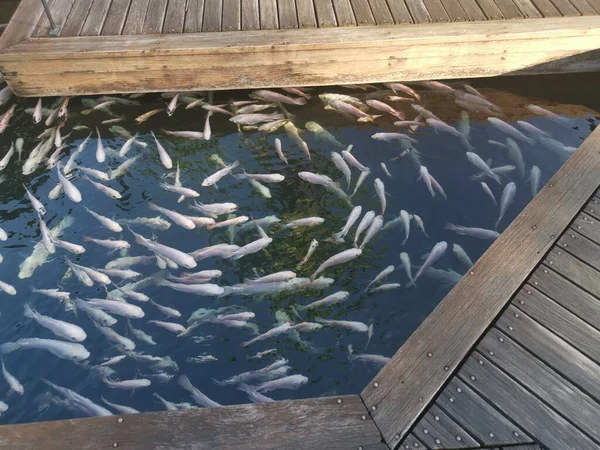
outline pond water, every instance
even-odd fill
[[[21,161],[15,153],[0,175],[0,226],[9,236],[0,246],[0,280],[16,288],[15,297],[0,291],[0,343],[14,342],[24,338],[62,339],[23,314],[26,302],[38,313],[80,326],[88,336],[82,343],[90,354],[84,362],[76,362],[39,349],[23,349],[3,355],[5,367],[25,388],[21,396],[0,378],[0,399],[9,406],[0,419],[4,424],[89,416],[90,410],[42,382],[42,378],[69,389],[117,413],[101,399],[145,412],[165,409],[153,392],[174,403],[198,405],[178,381],[183,374],[207,397],[223,406],[251,401],[235,384],[221,385],[214,381],[263,368],[285,357],[288,368],[278,372],[308,379],[296,389],[280,389],[262,392],[273,400],[359,393],[382,366],[377,361],[362,360],[361,354],[391,357],[469,268],[452,250],[455,243],[475,262],[494,241],[445,230],[447,223],[493,230],[500,210],[480,183],[484,180],[499,203],[506,186],[513,182],[517,191],[497,229],[502,232],[533,197],[532,167],[539,168],[541,188],[599,123],[600,98],[589,91],[590,76],[470,81],[493,106],[492,111],[479,111],[480,100],[431,86],[411,85],[422,97],[418,104],[463,133],[469,124],[468,140],[425,124],[413,132],[393,126],[396,117],[370,108],[369,113],[383,115],[370,124],[325,109],[318,94],[333,93],[356,96],[361,103],[395,94],[382,85],[364,89],[336,87],[314,89],[306,105],[285,105],[286,113],[310,151],[310,161],[296,139],[282,127],[270,132],[239,129],[226,114],[215,112],[210,118],[212,134],[209,140],[190,140],[165,134],[162,130],[203,131],[207,111],[200,106],[188,109],[181,102],[171,118],[164,111],[169,99],[153,93],[134,99],[139,105],[115,104],[89,112],[90,107],[104,101],[95,97],[72,98],[68,106],[68,118],[60,131],[66,145],[58,157],[63,167],[90,132],[91,137],[75,161],[81,166],[110,173],[128,158],[139,156],[125,175],[102,183],[117,190],[123,198],[115,200],[96,189],[79,169],[73,169],[69,175],[84,199],[78,204],[62,193],[54,200],[47,198],[59,181],[56,168],[48,169],[45,160],[33,173],[23,176],[23,166],[46,126],[32,123],[31,112],[38,99],[10,99],[1,112],[16,103],[15,115],[0,138],[0,159],[18,137],[25,139]],[[134,354],[107,339],[87,314],[53,298],[32,292],[32,288],[70,292],[70,299],[107,298],[101,283],[88,287],[67,273],[67,259],[86,267],[99,268],[122,256],[152,256],[124,225],[122,233],[110,231],[86,211],[86,207],[113,220],[160,216],[148,206],[152,203],[194,217],[203,215],[189,208],[195,200],[205,204],[233,202],[239,209],[218,217],[217,222],[243,215],[255,220],[275,215],[280,222],[263,227],[272,242],[264,249],[236,260],[213,257],[199,260],[195,269],[168,269],[173,276],[204,270],[220,270],[223,275],[208,282],[225,288],[225,295],[209,296],[180,292],[156,283],[160,277],[169,275],[153,262],[131,266],[145,280],[135,288],[156,303],[180,311],[181,318],[166,317],[153,302],[128,301],[143,309],[144,317],[130,319],[130,326],[151,336],[154,345],[139,339],[123,316],[111,314],[118,320],[111,329],[135,342]],[[367,210],[381,215],[382,207],[374,186],[376,177],[383,182],[387,206],[382,220],[390,226],[374,235],[358,258],[325,270],[320,276],[331,278],[330,286],[319,288],[306,282],[296,289],[246,296],[228,289],[251,278],[292,270],[300,277],[309,277],[325,259],[353,247],[355,229]],[[190,230],[173,223],[166,231],[130,224],[132,231],[186,253],[217,244],[245,245],[262,237],[251,221],[237,226],[209,229],[205,226]],[[60,248],[31,273],[24,261],[41,240],[39,220],[26,195],[23,184],[46,206],[44,219],[50,229],[71,221],[60,238],[86,247],[80,256]],[[243,348],[242,344],[286,321],[315,323],[321,319],[361,322],[370,332],[329,325],[309,332],[291,331]],[[351,155],[370,170],[356,194],[347,199],[362,172],[351,166],[351,189],[331,159],[331,153],[344,151],[351,144]],[[402,251],[410,257],[412,276],[436,243],[446,241],[448,250],[412,287],[400,258]],[[184,102],[202,98],[231,111],[233,101],[249,100],[249,91],[219,92],[212,98],[196,93],[180,95]],[[500,184],[488,177],[471,178],[481,172],[467,158],[467,146],[492,168],[513,165],[515,170],[500,173]],[[262,183],[271,191],[268,199],[241,176],[245,172],[252,174],[281,174],[286,178],[280,183]],[[201,194],[178,203],[179,194],[164,190],[162,183],[173,184],[176,164],[180,167],[182,185]],[[341,192],[302,180],[297,173],[304,171],[325,175],[340,183]],[[332,235],[342,229],[353,206],[362,206],[362,214],[343,242],[334,242]],[[218,182],[218,188],[201,186],[206,177],[237,160],[240,165]],[[301,307],[342,290],[349,296],[340,303],[306,310]],[[396,269],[373,287],[399,282],[400,287],[367,292],[367,285],[388,265]],[[110,387],[103,375],[110,381],[149,379],[152,385],[133,390]],[[127,240],[131,248],[113,252],[84,238]],[[445,191],[432,197],[418,170],[422,164]],[[253,312],[247,323],[220,323],[218,313]],[[422,218],[426,236],[413,217],[407,242],[403,225],[398,219],[401,210]],[[335,137],[340,146],[305,129],[307,121],[317,122]],[[375,140],[372,134],[406,132],[414,142]],[[306,217],[321,217],[323,224],[288,229],[282,225]],[[412,121],[418,114],[407,101],[387,102]],[[164,169],[151,130],[173,160],[173,170]],[[169,321],[189,328],[182,337],[149,321]],[[118,155],[128,135],[136,133],[147,148],[134,143],[125,158]],[[522,131],[524,139],[509,135],[502,124],[488,122],[492,115]],[[104,163],[97,162],[97,126],[107,155]],[[306,264],[297,268],[314,238],[320,243]],[[560,116],[544,117],[527,108],[533,103]],[[134,118],[159,107],[162,111],[138,125]],[[127,357],[113,365],[99,369],[100,364],[123,353]],[[275,139],[280,139],[288,165],[275,153]],[[43,99],[44,108],[56,106],[58,99]],[[158,363],[145,360],[143,354],[162,358]],[[448,84],[463,93],[463,81]],[[110,275],[119,286],[131,283]],[[259,384],[269,379],[257,377],[249,384]],[[263,358],[251,357],[271,349]],[[206,320],[188,320],[193,314]],[[117,124],[102,122],[122,118]],[[278,112],[274,107],[260,113]]]

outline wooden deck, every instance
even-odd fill
[[[0,69],[15,92],[23,96],[92,94],[126,92],[228,89],[476,77],[511,74],[600,71],[600,0],[48,0],[53,18],[57,25],[56,36],[50,37],[50,25],[39,0],[23,0],[0,42]]]

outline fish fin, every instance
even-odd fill
[[[36,315],[35,311],[32,310],[28,303],[25,303],[24,306],[24,316],[31,319],[35,319],[35,315]]]

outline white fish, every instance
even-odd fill
[[[548,110],[533,104],[530,104],[525,107],[535,114],[545,117],[554,121],[557,123],[568,126],[572,126],[572,123],[570,119],[566,117],[560,116]]]
[[[153,393],[153,397],[154,396],[160,400],[163,404],[165,406],[166,410],[174,410],[172,411],[179,410],[179,409],[175,404],[165,399],[158,394],[157,393]]]
[[[359,225],[358,225],[355,233],[354,244],[355,247],[358,247],[358,240],[363,231],[367,229],[370,225],[376,215],[374,211],[368,211],[363,217],[359,223]]]
[[[460,114],[460,119],[457,128],[461,135],[465,137],[467,139],[469,138],[470,130],[470,120],[468,112],[463,110]]]
[[[482,239],[495,239],[500,235],[497,231],[479,228],[473,227],[465,227],[448,223],[445,225],[445,229],[449,230],[461,235],[466,235]]]
[[[318,247],[319,243],[316,239],[313,239],[310,244],[306,255],[300,263],[298,263],[296,267],[299,268],[308,262],[309,259],[316,249]]]
[[[541,171],[538,166],[534,165],[531,169],[530,174],[530,181],[532,197],[536,196],[540,186]]]
[[[102,396],[101,395],[101,400],[107,405],[111,407],[117,411],[121,414],[136,414],[141,412],[136,409],[125,405],[123,405],[115,404],[108,401]]]
[[[363,172],[370,172],[370,169],[358,161],[348,150],[345,150],[341,152],[342,156],[346,161],[348,164],[358,169]]]
[[[514,138],[520,140],[529,144],[530,145],[534,145],[534,140],[528,137],[519,131],[519,130],[498,118],[494,117],[488,117],[488,122],[495,127],[500,130]]]
[[[298,172],[298,176],[303,180],[308,182],[312,184],[321,185],[334,189],[341,187],[338,182],[334,182],[331,178],[325,175],[322,175],[306,171]]]
[[[237,387],[237,389],[242,391],[246,393],[251,401],[255,403],[265,403],[274,402],[274,400],[262,394],[257,391],[251,386],[245,383],[240,383]]]
[[[190,230],[196,227],[195,223],[189,218],[179,213],[159,206],[149,201],[148,205],[150,210],[156,211],[166,216],[174,222],[184,228]]]
[[[162,133],[169,135],[183,138],[191,140],[208,140],[203,132],[191,131],[167,131],[169,130],[162,129]]]
[[[164,306],[157,303],[152,300],[149,302],[156,306],[159,311],[169,317],[177,318],[181,317],[181,313],[177,310],[176,309]]]
[[[206,187],[214,185],[221,179],[225,176],[229,174],[233,169],[239,166],[239,161],[235,161],[235,162],[219,170],[213,174],[203,180],[202,185]],[[250,180],[253,181],[255,180]]]
[[[86,178],[95,188],[109,197],[115,199],[121,199],[122,197],[120,193],[114,189],[104,185],[100,183],[95,182],[88,177],[86,177]]]
[[[119,156],[121,157],[125,157],[126,155],[130,150],[133,144],[136,140],[138,136],[138,132],[136,134],[127,139],[121,148],[119,152]]]
[[[110,171],[109,179],[114,179],[118,178],[128,172],[130,168],[141,156],[142,155],[139,155],[128,159],[115,169]]]
[[[251,279],[245,278],[244,281],[247,284],[267,283],[272,282],[278,282],[287,281],[291,279],[296,278],[296,273],[289,271],[282,271],[276,273],[270,274],[259,278]]]
[[[515,165],[519,172],[519,176],[522,178],[525,172],[525,165],[523,159],[522,153],[517,143],[511,138],[507,138],[506,143],[508,150],[508,156]]]
[[[128,327],[129,331],[133,334],[135,338],[142,342],[144,342],[150,345],[156,345],[156,343],[150,335],[141,330],[135,329],[132,325],[130,320],[128,320]]]
[[[168,105],[167,106],[166,111],[168,116],[172,116],[174,113],[178,105],[179,95],[179,93],[176,93],[170,101]]]
[[[139,256],[135,257],[127,257],[119,258],[110,262],[105,265],[105,269],[126,269],[138,264],[148,264],[154,260],[154,258],[150,256]]]
[[[110,313],[130,318],[141,318],[145,316],[144,311],[140,307],[121,301],[117,301],[101,299],[89,299],[86,303],[92,307],[97,308]]]
[[[473,267],[473,263],[471,259],[463,248],[458,244],[454,243],[453,246],[453,252],[457,259],[467,266],[467,268]]]
[[[113,249],[129,249],[130,245],[127,241],[121,240],[117,240],[105,239],[107,240],[96,239],[85,236],[83,239],[84,242],[92,242],[103,247]]]
[[[516,184],[513,182],[509,182],[504,188],[500,201],[500,210],[499,217],[495,224],[495,229],[498,229],[499,224],[508,209],[513,203],[516,192]]]
[[[29,338],[24,338],[14,342],[8,342],[0,345],[0,354],[4,355],[22,349],[40,349],[45,350],[55,355],[60,358],[73,360],[76,361],[84,361],[91,355],[82,344],[51,339]]]
[[[319,217],[310,217],[294,220],[283,226],[286,228],[290,228],[294,229],[300,227],[312,227],[317,226],[323,223],[326,219]]]
[[[339,240],[343,240],[348,233],[351,228],[361,215],[362,211],[362,206],[359,205],[354,207],[349,215],[345,224],[343,228],[340,232],[333,234],[334,239]]]
[[[372,221],[367,231],[366,231],[364,239],[359,248],[363,249],[370,240],[382,229],[384,220],[382,215],[377,215]]]
[[[173,333],[180,334],[184,332],[185,332],[186,328],[182,325],[177,323],[160,321],[155,320],[151,320],[147,322],[150,324],[153,324]]]
[[[527,122],[523,121],[517,121],[516,123],[524,130],[538,137],[543,136],[548,137],[551,135],[550,134],[542,130]]]
[[[33,112],[33,122],[36,124],[40,123],[42,119],[42,98],[40,97],[37,102]]]
[[[267,183],[277,183],[282,182],[285,178],[282,174],[253,174],[249,173],[245,172],[240,176],[243,178],[248,178]]]
[[[351,170],[350,168],[344,159],[340,154],[336,152],[332,152],[331,157],[332,161],[336,167],[341,171],[345,178],[347,183],[347,186],[350,187],[351,181]]]
[[[111,358],[110,358],[102,363],[99,365],[103,367],[114,365],[123,360],[128,355],[119,355]]]
[[[365,290],[367,292],[370,287],[370,286],[380,281],[386,277],[396,269],[393,265],[389,265],[378,274],[367,286]]]
[[[7,166],[11,158],[15,152],[14,144],[11,144],[11,147],[2,160],[0,160],[0,171],[5,169]]]
[[[205,204],[194,201],[194,205],[190,205],[190,209],[192,209],[200,212],[203,214],[216,218],[220,215],[229,214],[234,212],[238,209],[238,205],[234,203],[230,202],[223,203]]]
[[[17,292],[15,288],[11,285],[5,282],[1,281],[0,282],[0,290],[10,295],[16,295]]]
[[[242,347],[247,347],[257,342],[263,341],[263,340],[281,335],[290,332],[293,328],[292,322],[288,321],[254,338],[249,341],[242,344]]]
[[[203,136],[205,140],[210,140],[212,133],[210,123],[210,117],[212,116],[213,112],[214,111],[208,111],[205,120],[203,131]]]
[[[302,375],[296,374],[273,380],[262,383],[256,386],[255,389],[258,392],[266,392],[278,389],[297,389],[308,382],[308,378]]]
[[[176,193],[185,197],[195,198],[200,196],[200,194],[196,191],[192,189],[181,186],[173,185],[169,185],[165,183],[161,183],[160,186],[165,190]]]
[[[16,139],[15,144],[15,148],[18,154],[19,161],[21,161],[22,157],[23,147],[24,143],[24,139],[20,137]]]
[[[32,286],[31,291],[34,293],[38,293],[46,296],[64,301],[69,300],[71,294],[67,292],[63,292],[58,289],[37,289],[33,287]]]
[[[106,153],[103,145],[102,140],[98,127],[96,127],[97,136],[96,157],[97,162],[101,163],[105,162],[106,158]]]
[[[390,178],[392,178],[392,176],[387,167],[385,163],[383,162],[381,162],[381,166],[385,174]]]
[[[48,253],[53,254],[55,253],[55,247],[54,240],[44,220],[39,216],[40,226],[40,230],[42,238],[42,242]]]
[[[217,285],[209,283],[201,284],[190,284],[192,285],[185,284],[173,283],[163,279],[160,279],[155,283],[159,286],[165,286],[177,291],[182,292],[190,293],[203,296],[216,296],[220,295],[224,293],[224,289]]]
[[[241,258],[246,255],[256,253],[262,250],[272,243],[273,239],[269,237],[265,237],[256,240],[239,248],[227,257],[233,260],[237,260]]]
[[[134,279],[138,278],[142,276],[142,274],[132,270],[110,269],[98,269],[98,271],[110,277],[115,277],[123,279]]]
[[[400,211],[400,215],[399,217],[404,229],[405,235],[405,237],[401,244],[401,245],[405,245],[409,237],[410,233],[410,216],[407,211],[403,210]]]
[[[6,241],[8,239],[8,235],[6,231],[0,227],[0,241]]]
[[[109,175],[105,172],[104,172],[94,169],[87,168],[79,165],[78,164],[77,169],[81,171],[86,175],[90,177],[93,177],[99,180],[104,181],[109,181],[110,179]]]
[[[313,309],[318,308],[322,306],[328,306],[342,302],[348,299],[350,295],[348,291],[339,291],[326,297],[320,300],[315,301],[305,306],[299,306],[298,309],[304,310],[309,309]]]
[[[383,182],[378,178],[374,179],[374,184],[375,190],[380,202],[382,210],[381,215],[383,216],[385,213],[387,203],[385,195],[385,187]]]
[[[101,417],[114,415],[110,411],[103,407],[94,403],[89,399],[69,389],[57,385],[41,377],[41,381],[55,389],[65,397],[65,402],[69,407],[89,416],[99,416]]]
[[[361,332],[369,332],[370,327],[365,324],[361,322],[353,321],[333,320],[329,320],[317,318],[316,321],[319,323],[326,325],[339,327],[348,329],[352,331]]]
[[[86,211],[100,222],[100,223],[111,231],[119,233],[123,231],[123,228],[115,221],[106,217],[102,216],[98,214],[86,207],[84,207]]]
[[[386,284],[383,284],[371,289],[370,291],[371,293],[380,292],[396,289],[400,288],[402,284],[398,283],[390,283]]]
[[[150,300],[150,298],[146,295],[142,293],[134,291],[132,288],[123,289],[123,288],[116,287],[117,290],[125,297],[130,298],[133,300],[141,302],[146,302]]]
[[[97,329],[110,341],[123,348],[124,350],[131,351],[135,349],[135,343],[130,339],[119,334],[111,328],[107,327],[94,323]]]
[[[432,266],[436,262],[444,255],[446,251],[448,246],[444,240],[435,244],[422,266],[418,270],[413,280],[406,285],[408,287],[412,286],[416,286],[416,281],[423,273],[427,268]]]
[[[350,343],[348,346],[349,359],[352,361],[358,360],[360,361],[367,362],[379,365],[379,366],[383,366],[389,362],[391,358],[380,355],[372,354],[364,354],[366,353],[358,354],[354,354],[353,348]]]
[[[151,135],[152,135],[155,141],[161,162],[166,169],[171,169],[173,166],[172,160],[167,152],[157,139],[153,131],[151,131]]]
[[[481,185],[485,193],[493,200],[494,204],[497,204],[497,202],[493,193],[490,188],[485,182],[481,182]]]
[[[96,323],[106,326],[112,326],[117,323],[117,319],[116,319],[103,311],[97,308],[92,307],[84,301],[80,299],[75,299],[74,302],[77,308],[84,312]]]
[[[20,395],[24,395],[24,389],[21,383],[13,375],[9,373],[4,364],[3,359],[0,359],[2,370],[3,375],[6,381],[12,390]]]
[[[427,187],[432,197],[435,198],[435,193],[433,189],[431,178],[428,171],[427,167],[423,166],[420,166],[419,169],[420,176]]]
[[[109,277],[102,273],[97,271],[94,269],[80,265],[78,265],[71,263],[70,266],[72,268],[74,267],[80,271],[81,271],[88,275],[88,277],[94,281],[102,284],[107,285],[111,284],[112,282]]]
[[[86,252],[86,250],[83,246],[65,241],[63,240],[55,239],[53,242],[56,247],[62,248],[70,252],[70,253],[77,254],[77,255],[82,254]]]
[[[261,194],[264,198],[268,198],[268,199],[272,198],[269,188],[263,185],[258,181],[253,179],[248,179],[249,182],[255,190]]]
[[[332,256],[322,263],[314,273],[309,277],[310,281],[314,281],[317,275],[325,270],[330,267],[348,262],[356,258],[362,254],[362,249],[358,248],[353,248],[346,250]]]
[[[184,389],[191,393],[192,397],[196,403],[204,407],[214,407],[221,406],[220,404],[210,399],[204,394],[192,385],[188,377],[182,374],[178,379],[178,384]]]
[[[412,274],[412,268],[409,255],[405,252],[400,253],[400,259],[404,268],[406,275],[410,282],[414,283],[414,280]]]
[[[24,306],[24,316],[35,320],[40,325],[48,329],[57,336],[72,342],[81,342],[85,340],[87,336],[84,330],[78,326],[70,323],[54,319],[43,315],[34,310],[26,303]]]
[[[147,387],[151,385],[151,381],[149,379],[141,378],[129,380],[125,380],[115,381],[109,380],[106,375],[102,373],[100,377],[102,380],[109,388],[129,390],[130,389],[134,390],[140,388]]]
[[[287,165],[288,164],[288,160],[287,159],[284,155],[282,149],[281,140],[277,137],[274,141],[274,145],[276,153],[281,160]]]
[[[485,162],[476,153],[470,152],[466,152],[466,156],[468,161],[477,168],[481,171],[487,174],[490,178],[494,179],[497,183],[501,184],[501,181],[499,175],[495,174]]]
[[[72,183],[61,173],[61,169],[60,164],[57,164],[57,169],[58,177],[64,191],[68,198],[74,202],[78,203],[82,201],[82,196],[80,192],[73,183]]]

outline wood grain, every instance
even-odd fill
[[[371,10],[368,0],[350,0],[352,5],[357,22],[357,25],[376,25],[375,19]]]
[[[332,0],[314,0],[313,18],[316,11],[316,20],[319,27],[334,27],[338,25]],[[311,10],[313,6],[313,0],[305,1],[301,2],[297,0],[298,14],[301,29],[304,28],[300,19],[301,4],[311,3]],[[304,15],[308,15],[305,12]]]
[[[486,17],[482,10],[477,3],[476,0],[459,0],[461,6],[465,13],[468,20],[485,20]]]
[[[60,29],[59,36],[78,36],[80,33],[92,4],[93,0],[79,0],[74,4],[69,13],[62,28]]]
[[[259,0],[241,0],[242,16],[242,30],[260,30],[260,24]]]
[[[513,0],[525,18],[539,18],[544,16],[540,13],[530,0]],[[582,0],[580,1],[586,1]]]
[[[503,14],[496,4],[494,0],[478,0],[478,3],[484,12],[487,18],[491,20],[499,20],[504,18]]]
[[[223,0],[223,11],[222,24],[221,26],[223,31],[241,30],[241,0]]]
[[[111,2],[111,0],[94,0],[80,32],[80,36],[99,36],[108,13]]]
[[[124,27],[130,5],[132,0],[112,0],[108,13],[101,32],[102,35],[120,35]]]
[[[550,0],[532,0],[532,1],[542,14],[545,17],[561,17],[561,13],[554,5]]]
[[[444,0],[444,8],[452,21],[464,21],[468,20],[467,15],[461,5],[461,3],[457,0]]]
[[[267,30],[278,29],[279,27],[278,11],[277,4],[277,0],[259,0],[260,12],[261,30]]]
[[[595,243],[600,244],[600,222],[595,216],[587,214],[586,212],[582,212],[575,220],[572,227],[576,232],[584,236]],[[594,211],[595,214],[597,214],[597,210],[587,205],[584,211]]]
[[[62,450],[66,449],[89,450],[118,447],[133,450],[170,449],[179,448],[199,450],[229,449],[266,450],[279,448],[302,449],[346,449],[362,446],[364,450],[382,450],[386,449],[377,430],[358,396],[342,396],[334,398],[322,398],[293,401],[284,401],[259,405],[254,404],[214,408],[203,408],[187,411],[148,413],[125,416],[123,421],[119,423],[116,416],[112,417],[46,422],[0,427],[0,437],[3,447],[24,450]]]
[[[563,16],[579,16],[580,14],[578,10],[571,4],[569,0],[551,0],[554,2],[553,3]]]
[[[435,309],[361,394],[368,408],[377,408],[371,414],[388,443],[393,445],[400,440],[395,437],[405,434],[419,415],[487,328],[560,235],[598,187],[598,179],[594,172],[600,169],[600,154],[596,150],[600,144],[600,130],[596,130],[591,135],[472,268],[472,274],[463,278]]]
[[[200,32],[202,28],[204,9],[204,0],[189,0],[188,5],[188,9],[186,13],[184,27],[184,33],[196,33]]]
[[[316,28],[317,26],[318,2],[313,3],[313,0],[296,0],[296,5],[299,28]],[[337,26],[337,23],[331,2],[331,0],[321,0],[321,13],[324,14],[324,23],[328,23],[328,26]],[[329,18],[325,18],[328,14]]]
[[[510,416],[531,434],[534,439],[546,447],[554,449],[568,449],[587,450],[597,449],[597,445],[586,436],[575,428],[558,414],[489,361],[485,356],[478,352],[474,352],[466,361],[464,366],[459,373],[461,379],[497,406],[505,414]]]
[[[50,4],[51,15],[54,21],[59,30],[63,27],[75,0],[56,0]],[[32,34],[32,36],[37,37],[47,36],[50,30],[50,25],[45,13],[40,17],[40,22],[35,30]]]
[[[396,24],[410,23],[414,22],[412,17],[404,0],[388,0],[388,6],[394,20]]]
[[[144,22],[148,8],[149,0],[131,0],[130,6],[122,33],[122,35],[138,35],[142,33]]]
[[[550,266],[554,270],[574,283],[595,296],[600,298],[600,283],[598,282],[600,275],[598,271],[574,257],[567,252],[563,252],[559,249],[554,249],[546,258],[545,264]]]
[[[523,17],[523,15],[512,0],[494,0],[500,10],[505,18],[510,19],[514,19]]]
[[[186,12],[186,2],[190,0],[169,0],[168,3],[162,27],[162,33],[179,33],[183,32]]]
[[[222,17],[223,0],[205,0],[203,23],[202,31],[208,32],[212,32],[221,31]]]
[[[443,5],[441,0],[423,0],[424,3],[431,17],[433,22],[445,22],[450,21],[450,17],[446,11]]]
[[[0,50],[11,46],[19,42],[32,36],[41,17],[43,12],[41,1],[37,0],[21,0],[14,13],[8,25],[0,37]]]
[[[278,13],[279,19],[279,25],[281,29],[291,29],[298,28],[297,12],[296,8],[296,4],[295,0],[277,0]]]
[[[461,448],[476,447],[481,444],[471,436],[457,423],[448,415],[438,407],[436,405],[432,405],[428,414],[424,416],[418,424],[413,428],[412,433],[422,441],[423,443],[431,448]]]
[[[356,21],[350,0],[333,0],[333,3],[337,21],[339,26],[343,26],[356,25]]]
[[[152,0],[148,8],[144,22],[142,30],[143,34],[158,34],[162,32],[163,25],[166,13],[167,6],[169,0]]]
[[[390,11],[387,4],[386,0],[369,0],[370,7],[376,22],[379,25],[387,25],[394,24],[394,20]]]
[[[413,18],[415,23],[427,23],[432,22],[432,19],[423,1],[424,0],[406,0],[407,6]]]

